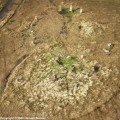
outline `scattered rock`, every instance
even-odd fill
[[[103,47],[103,51],[107,53],[110,53],[110,51],[104,48]]]
[[[84,57],[84,55],[81,55],[81,59],[85,58]]]
[[[94,66],[94,71],[97,72],[99,71],[99,67],[98,66]]]
[[[35,16],[35,20],[38,20],[38,16]]]
[[[81,15],[83,13],[83,9],[81,7],[80,12]]]
[[[30,32],[33,33],[35,31],[31,30]]]
[[[62,10],[62,6],[59,6],[58,8],[58,12],[61,12]]]
[[[114,46],[114,44],[110,43],[107,44],[109,48],[109,50],[112,50]]]

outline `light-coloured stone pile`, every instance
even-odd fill
[[[81,31],[80,32],[82,36],[87,37],[92,37],[90,36],[95,37],[96,35],[99,36],[103,34],[103,30],[107,29],[106,28],[106,27],[94,22],[93,23],[91,22],[85,21],[81,21],[80,25],[79,23],[79,28],[82,28],[80,29]]]
[[[44,116],[44,114],[47,116],[62,111],[65,106],[72,106],[74,107],[74,111],[75,113],[82,110],[82,113],[78,113],[81,114],[85,114],[88,112],[92,111],[96,106],[100,105],[112,96],[113,91],[110,87],[109,84],[112,82],[116,82],[116,78],[118,73],[117,69],[113,67],[112,68],[108,68],[104,66],[101,65],[98,72],[94,72],[94,66],[95,66],[97,62],[95,61],[85,62],[77,60],[78,59],[72,56],[71,56],[61,48],[57,48],[53,49],[49,49],[44,53],[38,52],[34,54],[31,56],[21,64],[13,74],[13,77],[9,78],[9,81],[6,88],[7,92],[3,97],[2,102],[6,102],[10,101],[10,99],[14,100],[14,98],[18,98],[17,104],[18,104],[24,107],[26,111],[31,111],[35,112],[36,111],[40,112],[40,114]],[[57,75],[58,79],[57,81],[54,81],[53,75]],[[111,75],[114,74],[114,78],[110,78]],[[12,93],[14,95],[11,95],[11,91]],[[7,96],[7,99],[4,98]],[[114,71],[111,70],[114,69]]]

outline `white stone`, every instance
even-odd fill
[[[70,5],[70,7],[69,11],[72,11],[72,5]]]
[[[62,11],[62,6],[59,6],[58,9],[59,12]]]
[[[84,13],[83,12],[83,9],[80,9],[80,14]]]
[[[38,16],[35,16],[35,20],[38,20]]]
[[[67,56],[68,59],[71,59],[71,56]]]
[[[112,44],[113,43],[108,43],[109,48]]]
[[[31,30],[31,34],[32,33],[35,31]]]
[[[107,53],[111,52],[110,51],[104,48],[103,47],[103,51]]]
[[[84,57],[84,55],[81,55],[81,59],[85,58]]]

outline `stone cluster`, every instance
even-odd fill
[[[111,96],[112,96],[113,91],[112,90],[107,83],[109,83],[117,80],[115,79],[110,79],[111,74],[114,74],[116,77],[118,73],[116,68],[114,68],[114,72],[112,71],[112,67],[111,69],[101,65],[98,71],[94,71],[94,66],[96,65],[97,61],[91,61],[87,62],[76,60],[78,59],[72,56],[71,56],[61,48],[57,48],[51,49],[51,48],[47,51],[44,53],[39,52],[35,53],[22,63],[15,72],[13,77],[11,81],[8,85],[7,90],[8,91],[6,95],[7,97],[7,101],[3,98],[4,102],[10,103],[9,100],[12,99],[16,98],[19,100],[17,101],[19,105],[24,107],[26,111],[39,111],[41,115],[42,116],[46,115],[49,116],[55,113],[62,111],[65,106],[70,106],[74,107],[74,112],[76,116],[77,112],[82,110],[82,114],[86,114],[84,113],[89,112],[95,108],[96,106],[101,104],[107,100]],[[53,75],[57,75],[57,81],[54,81]],[[12,94],[14,95],[10,95],[11,91],[13,91]]]

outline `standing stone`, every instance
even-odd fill
[[[81,55],[81,59],[85,58],[84,57],[84,55]]]
[[[72,11],[72,5],[70,5],[70,7],[69,11]]]
[[[84,13],[83,12],[83,9],[80,9],[80,14]]]
[[[60,5],[58,8],[59,13],[60,12],[62,11],[62,7]]]
[[[35,16],[35,20],[38,20],[38,16]]]

